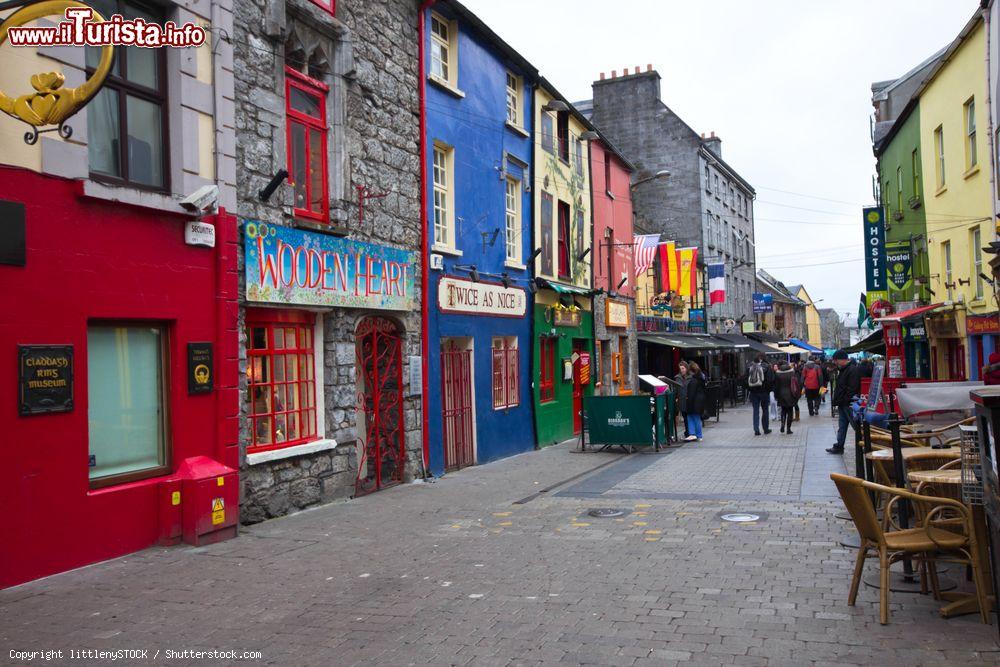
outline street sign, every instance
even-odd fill
[[[863,217],[865,252],[866,280],[867,292],[887,290],[887,276],[884,220],[882,207],[863,208]]]

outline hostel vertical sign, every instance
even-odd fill
[[[879,292],[887,290],[887,275],[884,219],[882,207],[863,208],[865,254],[866,276],[866,287],[868,292]]]

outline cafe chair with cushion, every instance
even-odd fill
[[[830,474],[860,535],[860,543],[848,600],[849,606],[855,604],[866,558],[878,556],[880,569],[880,623],[884,625],[889,621],[889,587],[890,565],[906,558],[923,562],[937,560],[963,563],[971,566],[982,621],[988,625],[986,587],[970,510],[960,502],[951,499],[920,495],[912,492],[869,482],[845,475]],[[914,504],[923,506],[919,513],[923,518],[916,527],[903,530],[885,531],[879,522],[869,492],[890,497],[890,503],[903,498]],[[961,518],[961,532],[950,526],[947,530],[934,525],[944,515]],[[934,588],[935,598],[939,597],[936,579],[932,569],[931,581]]]

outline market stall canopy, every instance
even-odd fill
[[[892,314],[881,318],[875,319],[875,322],[900,322],[915,319],[944,305],[943,302],[931,305],[923,306]]]
[[[797,346],[806,350],[807,351],[815,353],[822,353],[823,350],[797,338],[789,338],[790,342]]]
[[[787,354],[812,354],[811,351],[795,345],[790,342],[781,342],[779,343],[767,343],[768,346],[778,353]]]
[[[881,328],[876,330],[854,345],[844,348],[847,353],[869,352],[883,354],[885,353],[885,345]]]

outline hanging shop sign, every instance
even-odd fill
[[[579,383],[582,385],[586,385],[590,384],[591,376],[591,358],[589,353],[583,352],[585,353],[580,353],[578,360],[579,376]]]
[[[0,90],[0,111],[31,126],[31,131],[24,133],[24,142],[30,145],[36,144],[40,132],[57,131],[62,138],[67,139],[72,135],[72,129],[65,125],[66,121],[89,102],[100,90],[114,63],[115,48],[106,44],[101,49],[97,66],[84,83],[74,88],[64,88],[65,76],[57,72],[35,73],[29,80],[35,91],[12,98]],[[7,41],[11,30],[34,23],[39,19],[47,17],[70,18],[70,12],[82,10],[89,12],[91,23],[103,23],[106,19],[85,4],[71,0],[52,0],[25,5],[5,18],[0,24],[0,46]],[[40,130],[47,126],[57,126]],[[60,26],[68,24],[64,21]]]
[[[483,282],[474,282],[467,279],[448,276],[442,276],[438,284],[438,304],[440,311],[448,313],[467,314],[519,318],[524,317],[527,311],[527,297],[524,289],[515,287],[505,287],[501,283]]]
[[[912,264],[910,243],[908,242],[886,244],[886,256],[888,285],[889,291],[901,292],[910,288],[912,284]]]
[[[605,303],[605,323],[607,327],[621,327],[626,328],[629,324],[629,304],[625,302],[607,299]]]
[[[968,335],[995,334],[1000,334],[1000,316],[993,314],[994,315],[976,316],[967,316],[966,321],[966,331]]]
[[[887,300],[880,299],[873,302],[869,307],[870,316],[877,319],[886,317],[890,315],[894,312],[893,304]]]
[[[887,290],[887,275],[885,233],[883,211],[882,207],[863,208],[864,243],[865,247],[866,284],[868,292]]]
[[[773,295],[770,293],[752,293],[753,313],[764,313],[773,312]]]
[[[552,307],[553,324],[556,326],[571,327],[576,327],[580,325],[581,319],[581,314],[578,307],[565,307],[558,305]]]
[[[74,377],[72,345],[18,345],[19,383],[19,414],[22,416],[73,411],[73,391]]]
[[[691,331],[703,331],[707,332],[707,325],[704,308],[691,308],[689,312],[688,324]]]
[[[929,335],[935,337],[954,337],[959,335],[957,322],[953,311],[931,317],[926,317],[925,322]]]
[[[925,325],[922,322],[918,324],[916,323],[904,326],[904,340],[907,342],[919,342],[927,340]]]
[[[187,346],[188,386],[188,393],[192,395],[211,393],[213,387],[213,347],[211,342],[189,342]]]
[[[415,276],[418,260],[416,252],[378,245],[278,225],[246,221],[244,233],[246,296],[248,302],[337,307],[350,307],[402,311],[414,309],[415,300]]]

